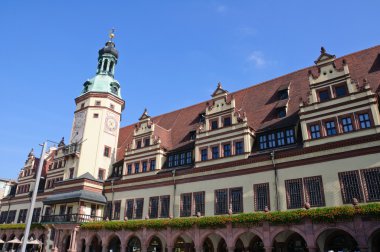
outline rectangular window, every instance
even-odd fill
[[[106,157],[109,157],[110,155],[110,150],[111,148],[107,146],[105,146],[104,149],[104,153],[102,154]]]
[[[196,131],[191,131],[190,130],[189,135],[190,140],[195,140],[196,138]]]
[[[129,174],[127,175],[132,174],[132,164],[128,164],[127,167],[127,174]]]
[[[227,143],[229,144],[224,144],[223,147],[223,151],[224,157],[228,157],[231,156],[231,144]]]
[[[316,139],[321,137],[320,130],[320,125],[318,124],[314,125],[311,125],[310,128],[310,134],[312,139]]]
[[[135,219],[142,219],[143,213],[144,199],[142,198],[138,198],[140,199],[136,199],[135,214]]]
[[[99,169],[98,172],[98,179],[100,180],[104,180],[105,178],[104,174],[105,176],[105,170],[103,169]]]
[[[243,212],[243,191],[242,187],[238,188],[231,188],[229,191],[230,199],[229,201],[232,208],[232,212],[235,213],[239,213]]]
[[[319,100],[321,102],[329,100],[330,98],[329,90],[323,90],[318,92]]]
[[[94,113],[93,116],[93,118],[98,118],[99,116],[99,114],[98,113]]]
[[[325,121],[326,132],[327,136],[329,136],[336,135],[337,133],[335,123],[334,121],[327,121],[326,123]]]
[[[368,113],[363,113],[365,114],[359,114],[358,119],[359,117],[360,128],[362,129],[369,128],[371,127],[371,123],[370,118]]]
[[[120,215],[121,201],[115,201],[114,204],[114,211],[113,218],[114,220],[118,220],[120,219]]]
[[[157,218],[158,218],[158,209],[159,201],[159,197],[150,197],[149,202],[149,217],[150,219]]]
[[[142,147],[142,143],[141,140],[137,140],[136,143],[136,148],[139,149]]]
[[[275,135],[273,132],[272,134],[268,134],[267,136],[268,140],[268,147],[270,148],[274,148],[276,146],[275,143]]]
[[[206,149],[202,149],[201,152],[201,161],[205,161],[208,160],[208,150]]]
[[[110,104],[110,107],[113,111],[115,108],[116,107],[112,104]]]
[[[144,141],[144,146],[146,147],[150,145],[150,138],[145,138]]]
[[[41,208],[34,208],[33,213],[32,219],[32,223],[38,223],[39,221],[40,216],[41,212]]]
[[[263,135],[259,137],[259,146],[260,150],[268,149],[267,148],[267,146],[266,135]]]
[[[264,211],[266,206],[268,209],[270,209],[269,194],[269,183],[263,183],[261,184],[255,184],[254,187],[254,197],[255,211]]]
[[[136,163],[134,164],[135,168],[135,174],[139,173],[140,171],[139,167],[139,163]]]
[[[205,213],[205,193],[204,191],[202,192],[197,192],[193,193],[194,207],[195,214],[196,214],[200,213],[203,217]]]
[[[334,87],[335,91],[335,94],[337,98],[340,97],[346,96],[347,94],[347,87],[344,85],[340,85],[342,86],[338,86]]]
[[[28,209],[21,209],[19,212],[17,223],[25,223],[27,213]]]
[[[211,120],[211,130],[219,129],[218,128],[218,121],[217,120],[213,120],[212,122]]]
[[[225,117],[223,120],[223,125],[224,127],[231,126],[231,117]]]
[[[69,171],[69,179],[73,179],[74,175],[74,168],[70,168]]]
[[[173,162],[174,158],[171,154],[168,158],[168,165],[169,169],[171,167],[173,167]]]
[[[147,161],[143,161],[142,164],[142,172],[147,172]]]
[[[288,89],[282,89],[284,90],[279,90],[277,93],[278,99],[281,100],[288,99]]]
[[[307,202],[309,203],[311,207],[318,207],[325,206],[325,202],[323,188],[322,177],[320,176],[317,176],[313,177],[308,177],[303,179],[305,191],[305,197]]]
[[[228,210],[228,189],[220,189],[215,191],[215,215],[226,214]]]
[[[133,219],[134,209],[134,200],[132,199],[126,201],[126,209],[125,218],[126,216],[129,220]]]
[[[154,159],[152,160],[150,160],[150,171],[154,171],[156,168],[156,160]]]
[[[235,142],[235,155],[239,155],[244,153],[244,148],[243,141],[237,141],[239,142]]]
[[[179,156],[180,155],[176,154],[174,156],[174,167],[177,167],[179,163]]]
[[[212,147],[212,159],[216,159],[219,158],[219,146],[216,146]]]
[[[349,132],[353,131],[353,128],[352,121],[351,117],[344,117],[346,118],[342,118],[341,121],[343,132]]]
[[[353,202],[353,198],[355,198],[360,202],[364,201],[363,200],[363,195],[360,183],[360,179],[359,176],[358,171],[349,171],[345,172],[342,172],[338,173],[341,189],[343,201],[344,204],[348,204]]]
[[[8,212],[8,214],[7,218],[6,223],[13,223],[15,221],[16,215],[16,210],[12,210]]]
[[[4,211],[2,211],[0,215],[0,224],[2,224],[6,223],[8,212]]]
[[[302,178],[298,179],[285,180],[287,203],[288,209],[301,208],[303,207],[304,203],[303,193],[302,182]]]
[[[283,131],[279,131],[278,133],[277,131],[277,146],[281,146],[285,145],[285,135]]]
[[[186,164],[191,164],[192,162],[192,152],[190,151],[189,150],[186,154]]]
[[[168,218],[169,216],[170,200],[170,196],[161,196],[160,199],[160,218]]]
[[[380,168],[372,168],[370,169],[366,169],[361,171],[362,177],[362,181],[364,182],[364,186],[366,195],[366,200],[371,202],[372,201],[379,201],[380,199]]]
[[[95,104],[96,106],[100,106],[101,105],[101,101],[96,101]]]
[[[180,164],[181,166],[185,164],[186,158],[186,153],[181,153],[180,156]]]
[[[185,194],[181,194],[181,204],[180,213],[180,217],[187,217],[191,216],[192,204],[192,194],[190,193],[183,193]]]

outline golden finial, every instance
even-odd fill
[[[115,36],[115,33],[114,35],[115,30],[116,29],[112,28],[109,33],[109,37],[111,41],[112,41]]]

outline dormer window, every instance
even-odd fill
[[[278,100],[281,100],[288,99],[288,89],[286,88],[287,89],[278,90],[277,93]]]
[[[223,125],[224,127],[231,126],[231,117],[227,117],[223,118]]]
[[[142,143],[141,140],[137,140],[136,143],[136,148],[139,149],[142,147]]]
[[[146,147],[150,145],[150,138],[145,138],[144,141],[144,146]]]
[[[189,135],[190,140],[195,140],[196,138],[196,131],[191,131],[190,130]]]
[[[202,113],[198,115],[198,119],[199,123],[204,123],[205,121],[205,113]]]
[[[347,95],[347,88],[345,84],[343,85],[335,86],[334,88],[335,96],[336,98],[341,97],[343,97]]]
[[[325,90],[318,91],[319,102],[323,102],[329,100],[330,100],[330,95],[329,90],[325,89]]]
[[[282,118],[286,116],[286,107],[280,107],[276,109],[277,115],[278,118]]]
[[[215,130],[218,129],[218,121],[217,120],[213,120],[212,122],[211,120],[211,130]]]
[[[116,95],[117,95],[118,92],[118,88],[116,86],[112,86],[111,88],[111,92]]]

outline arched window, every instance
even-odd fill
[[[112,60],[110,63],[109,72],[112,73],[114,65],[114,63]]]
[[[107,69],[108,61],[109,60],[105,59],[103,65],[103,71],[106,71]]]

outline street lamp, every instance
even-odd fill
[[[57,144],[57,143],[52,141],[46,140],[41,146],[43,147],[42,150],[41,154],[37,171],[36,178],[35,186],[33,192],[30,206],[27,214],[26,229],[25,227],[24,237],[22,243],[21,252],[25,252],[28,240],[33,214],[33,212],[36,200],[38,190],[41,177],[41,174],[44,161],[45,154],[47,146],[47,142],[51,142]]]

